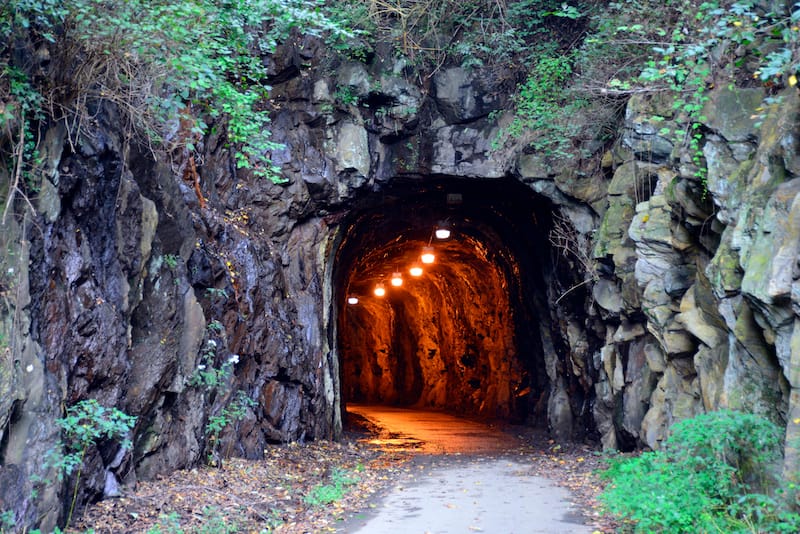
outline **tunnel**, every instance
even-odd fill
[[[334,259],[335,319],[343,413],[348,403],[373,404],[443,410],[453,413],[535,424],[544,422],[549,387],[542,340],[550,322],[545,283],[553,262],[549,238],[552,207],[549,202],[515,179],[424,178],[393,181],[390,187],[355,201],[345,221]],[[423,252],[433,253],[432,263],[424,263]],[[449,229],[449,236],[437,235],[436,230]]]

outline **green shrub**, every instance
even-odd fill
[[[59,478],[76,473],[69,512],[66,521],[68,528],[74,511],[86,453],[90,448],[104,440],[119,440],[121,448],[130,449],[132,445],[129,436],[137,418],[114,408],[110,408],[100,405],[96,399],[85,399],[67,408],[64,417],[56,420],[56,424],[62,429],[63,439],[57,446],[49,451],[45,459],[45,467],[56,467]]]
[[[307,496],[305,496],[304,501],[313,506],[320,506],[332,503],[341,499],[347,491],[347,487],[358,482],[358,476],[348,477],[344,471],[338,468],[334,468],[331,475],[331,481],[327,484],[319,484],[313,487]]]
[[[662,450],[644,453],[637,457],[612,459],[608,470],[601,476],[611,482],[601,496],[601,500],[612,514],[630,521],[635,532],[800,532],[800,518],[781,497],[776,474],[780,464],[782,431],[773,423],[757,415],[724,410],[701,415],[675,424]]]

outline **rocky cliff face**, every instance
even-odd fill
[[[612,448],[657,447],[674,421],[724,406],[761,413],[797,432],[799,375],[797,261],[798,245],[798,93],[790,91],[764,111],[760,128],[752,116],[764,97],[758,89],[715,89],[706,112],[703,179],[688,148],[661,135],[651,116],[671,117],[670,104],[659,94],[631,98],[612,147],[594,143],[586,158],[560,159],[526,151],[524,140],[494,148],[500,127],[507,122],[508,88],[488,73],[445,67],[423,82],[402,60],[377,57],[368,63],[330,60],[317,40],[306,39],[283,45],[273,59],[273,136],[286,147],[271,156],[289,181],[281,186],[237,172],[222,138],[212,134],[198,146],[196,177],[184,152],[158,158],[125,140],[111,107],[98,107],[94,123],[75,125],[53,120],[42,125],[44,164],[30,205],[18,199],[0,234],[0,504],[24,523],[50,529],[63,513],[61,502],[74,480],[61,481],[42,458],[57,447],[63,407],[89,397],[138,417],[128,451],[110,439],[87,451],[80,502],[117,493],[119,484],[185,467],[222,453],[258,457],[271,442],[337,437],[347,401],[395,402],[546,424],[558,439],[596,438]],[[443,212],[462,235],[436,248],[442,256],[426,281],[382,301],[368,298],[373,284],[415,259]],[[243,397],[242,414],[215,437],[207,432],[208,418],[221,415]],[[347,308],[344,298],[358,292],[360,307]]]

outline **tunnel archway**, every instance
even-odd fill
[[[335,318],[343,406],[350,402],[436,408],[452,412],[536,423],[544,421],[549,386],[541,337],[549,324],[545,279],[551,260],[549,236],[552,205],[519,182],[510,178],[489,180],[428,177],[424,180],[394,180],[389,188],[358,200],[342,225],[341,240],[334,257]],[[453,232],[448,239],[437,239],[433,229],[445,221]],[[433,247],[435,263],[425,265],[419,260],[423,247]],[[424,267],[422,276],[412,276],[408,269],[414,264]],[[394,287],[389,279],[397,272],[402,274],[402,285]],[[381,298],[372,292],[379,283],[387,289]]]

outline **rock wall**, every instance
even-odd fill
[[[759,117],[756,112],[765,96],[761,89],[714,89],[706,106],[702,154],[707,176],[695,166],[690,150],[659,136],[649,117],[671,115],[669,102],[657,97],[635,97],[628,104],[616,171],[609,186],[609,206],[595,241],[594,258],[611,266],[594,288],[595,298],[607,321],[606,343],[601,350],[602,366],[596,417],[604,445],[612,448],[624,443],[658,447],[673,422],[702,412],[725,407],[763,414],[779,424],[786,425],[795,403],[789,401],[797,385],[791,374],[792,340],[796,310],[792,288],[795,282],[797,237],[792,210],[797,188],[797,92],[787,91]],[[608,408],[621,401],[624,407],[619,416]],[[790,436],[796,425],[789,422]]]
[[[760,128],[751,116],[763,97],[758,89],[714,89],[706,114],[703,179],[688,149],[663,136],[651,116],[672,117],[670,102],[661,94],[631,97],[613,147],[594,142],[587,156],[559,160],[526,151],[524,139],[493,149],[499,130],[509,119],[508,88],[492,74],[444,67],[424,83],[404,60],[376,57],[366,64],[327,57],[318,40],[305,39],[282,45],[272,59],[273,139],[286,145],[271,155],[289,181],[281,186],[236,171],[224,140],[217,133],[200,142],[197,155],[177,152],[157,157],[126,139],[111,105],[98,106],[95,123],[75,125],[53,120],[42,123],[44,166],[30,206],[19,197],[0,232],[0,506],[13,512],[19,523],[51,529],[62,516],[66,493],[74,480],[60,481],[41,459],[57,446],[63,407],[89,397],[137,416],[130,450],[120,450],[117,441],[102,442],[88,453],[81,485],[80,503],[117,493],[119,486],[230,453],[257,458],[269,443],[335,437],[341,430],[340,353],[336,331],[341,289],[335,286],[334,265],[349,220],[397,179],[513,180],[528,186],[551,211],[537,214],[561,232],[540,255],[541,281],[534,295],[522,292],[539,314],[524,335],[536,339],[539,396],[528,401],[558,439],[597,438],[608,448],[658,447],[674,421],[723,406],[761,413],[788,427],[788,437],[796,437],[800,410],[798,274],[798,94],[792,90],[765,110]],[[211,440],[205,426],[240,394],[251,400],[244,417]],[[362,383],[365,400],[376,400],[378,388]],[[370,340],[376,351],[391,342],[377,335]],[[197,192],[188,161],[198,160]],[[433,387],[426,395],[445,395]]]

